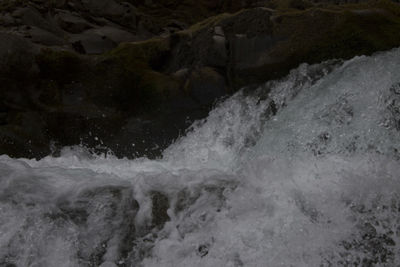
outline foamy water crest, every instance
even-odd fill
[[[358,57],[345,62],[335,61],[310,66],[303,64],[282,80],[269,82],[255,90],[244,89],[218,105],[205,120],[196,122],[187,134],[164,151],[163,158],[159,160],[138,159],[132,160],[93,155],[78,147],[65,148],[59,157],[47,157],[39,161],[0,156],[0,266],[324,266],[398,266],[400,262],[400,97],[400,49],[368,57]]]

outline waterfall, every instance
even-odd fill
[[[0,266],[274,266],[398,266],[400,262],[400,48],[368,57],[364,56],[345,61],[334,60],[314,65],[302,64],[281,80],[271,81],[254,90],[244,88],[231,97],[217,104],[208,117],[193,124],[186,134],[165,150],[161,159],[118,159],[110,155],[94,155],[79,147],[65,147],[59,157],[49,156],[40,160],[12,159],[5,155],[0,156]]]

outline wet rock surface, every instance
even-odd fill
[[[385,0],[350,4],[343,3],[291,1],[285,4],[278,1],[205,1],[179,3],[175,1],[159,3],[152,1],[83,0],[37,1],[7,1],[0,3],[0,153],[16,157],[40,158],[65,146],[83,144],[99,152],[112,151],[119,157],[149,156],[154,158],[175,139],[182,135],[193,120],[203,118],[219,98],[234,92],[244,85],[256,85],[283,75],[303,62],[314,63],[333,58],[346,58],[392,48],[400,45],[400,8],[397,3]],[[392,105],[392,114],[397,109]]]

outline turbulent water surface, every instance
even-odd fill
[[[368,57],[358,57],[346,62],[333,61],[317,65],[302,65],[282,80],[270,82],[254,91],[245,89],[218,105],[205,120],[195,123],[188,133],[168,148],[160,160],[136,159],[117,159],[111,156],[95,156],[80,148],[65,148],[59,157],[47,157],[39,161],[0,156],[0,266],[367,266],[400,266],[400,49]]]

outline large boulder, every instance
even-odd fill
[[[235,90],[245,85],[257,84],[270,79],[278,78],[303,62],[314,63],[333,58],[342,58],[346,59],[359,55],[370,54],[376,51],[386,50],[398,46],[400,42],[400,37],[397,33],[400,29],[400,5],[389,1],[374,1],[363,4],[327,8],[312,7],[302,11],[289,9],[275,10],[264,8],[255,8],[243,10],[234,14],[223,14],[194,25],[187,30],[171,35],[174,45],[171,51],[171,56],[164,68],[171,72],[175,72],[182,68],[189,68],[203,66],[211,66],[219,69],[224,72],[229,84]]]

